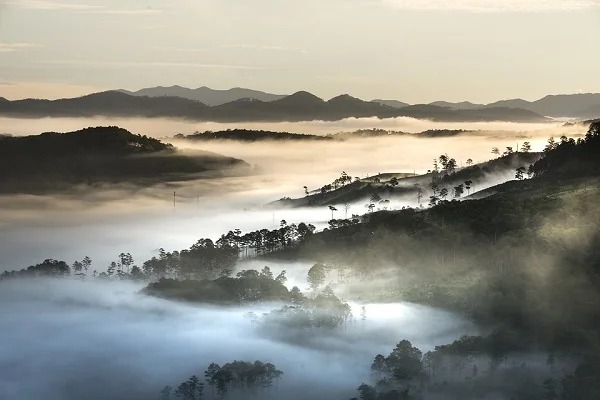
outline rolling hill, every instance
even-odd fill
[[[248,166],[243,161],[213,153],[199,151],[181,153],[171,145],[149,137],[136,135],[117,127],[95,127],[67,133],[50,132],[37,135],[20,137],[0,136],[0,193],[37,193],[67,191],[75,185],[126,184],[141,186],[178,180],[194,179],[199,174],[221,173],[236,167]]]

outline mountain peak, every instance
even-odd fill
[[[373,103],[384,105],[389,107],[398,108],[403,108],[409,106],[410,104],[396,100],[375,99],[370,101]]]
[[[274,103],[283,104],[296,105],[319,104],[325,103],[322,99],[306,91],[299,91],[291,95],[275,101]]]
[[[347,94],[342,94],[332,98],[328,101],[328,103],[345,102],[359,102],[363,103],[364,101],[355,97],[351,96]]]
[[[265,102],[273,101],[285,97],[282,95],[272,94],[250,89],[241,88],[237,87],[223,90],[213,89],[206,86],[202,86],[195,89],[188,88],[177,85],[166,87],[161,86],[143,89],[133,92],[122,90],[121,92],[136,96],[159,97],[178,97],[203,103],[209,106],[216,106],[232,102],[244,98],[253,98]]]

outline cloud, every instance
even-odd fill
[[[448,10],[474,12],[548,12],[571,11],[582,10],[596,7],[600,7],[600,1],[596,0],[488,0],[386,0],[381,0],[385,3],[391,6],[403,9],[414,10]]]
[[[202,53],[209,52],[213,51],[211,49],[199,48],[189,48],[175,47],[155,46],[154,48],[158,50],[174,52],[189,53],[196,53],[200,52]]]
[[[284,50],[287,48],[280,46],[265,45],[247,44],[235,44],[233,45],[224,45],[221,47],[226,48],[251,49],[264,50],[275,50],[277,51]]]
[[[279,46],[271,45],[253,44],[249,44],[241,43],[243,44],[222,45],[221,48],[234,49],[247,49],[251,50],[274,51],[297,51],[303,53],[308,53],[308,50],[300,48],[294,48]]]
[[[150,68],[159,67],[192,68],[223,69],[252,70],[260,70],[264,67],[244,65],[216,64],[207,63],[187,62],[149,61],[98,61],[76,60],[49,60],[40,62],[44,64],[63,65],[73,65],[93,67],[152,67]]]
[[[6,1],[4,4],[21,8],[33,10],[44,10],[55,11],[57,10],[70,11],[87,14],[123,15],[152,15],[161,14],[163,11],[159,9],[146,8],[138,9],[109,9],[102,5],[84,4],[79,4],[68,2],[59,2],[48,0],[21,0],[17,1]]]
[[[62,2],[58,2],[47,0],[21,0],[17,1],[11,1],[5,2],[5,4],[22,8],[38,10],[87,10],[102,9],[104,6],[82,4],[78,4]]]
[[[37,45],[30,43],[8,43],[0,42],[0,53],[13,52],[31,48],[38,47]]]
[[[105,9],[93,9],[91,10],[86,10],[80,11],[80,13],[91,14],[119,15],[153,15],[162,14],[164,11],[157,9],[111,9],[113,10]]]

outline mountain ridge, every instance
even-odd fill
[[[597,117],[600,109],[600,93],[576,93],[574,94],[550,94],[536,100],[530,101],[519,98],[503,99],[488,103],[476,103],[468,101],[451,102],[447,101],[434,101],[426,104],[457,110],[465,110],[502,107],[511,108],[519,108],[537,113],[543,116],[554,117],[588,118]],[[173,86],[160,86],[145,88],[135,91],[121,89],[117,91],[135,96],[162,97],[179,97],[202,102],[209,106],[218,106],[244,98],[251,98],[265,102],[271,102],[282,99],[291,95],[275,94],[257,90],[237,87],[222,90],[209,88],[205,86],[193,89],[175,85]],[[374,99],[369,102],[389,106],[397,109],[418,104],[412,104],[393,99]]]
[[[107,91],[85,95],[81,97],[53,100],[29,99],[0,102],[0,115],[19,117],[82,117],[99,116],[179,118],[197,121],[228,122],[269,122],[323,120],[330,121],[352,118],[372,117],[383,118],[403,117],[420,118],[442,121],[491,121],[542,122],[549,121],[544,117],[531,111],[507,108],[499,109],[494,108],[470,110],[456,110],[430,105],[421,105],[398,108],[366,101],[346,95],[338,96],[326,101],[308,92],[302,91],[271,102],[265,102],[258,100],[239,100],[212,107],[198,101],[177,97],[162,97],[134,96],[118,91]]]
[[[209,106],[217,106],[244,98],[251,98],[266,102],[273,101],[285,97],[285,95],[272,94],[256,90],[237,87],[229,89],[212,89],[204,86],[192,89],[176,85],[165,87],[159,86],[132,91],[120,89],[118,91],[134,96],[161,97],[180,97],[201,102]]]

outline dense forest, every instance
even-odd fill
[[[78,184],[91,186],[104,183],[149,184],[164,182],[175,178],[185,180],[205,171],[223,171],[238,166],[246,166],[243,161],[207,152],[178,152],[173,146],[152,138],[133,134],[124,129],[116,127],[95,127],[67,133],[48,132],[40,135],[19,137],[7,136],[0,136],[0,193],[36,193],[67,190]]]

